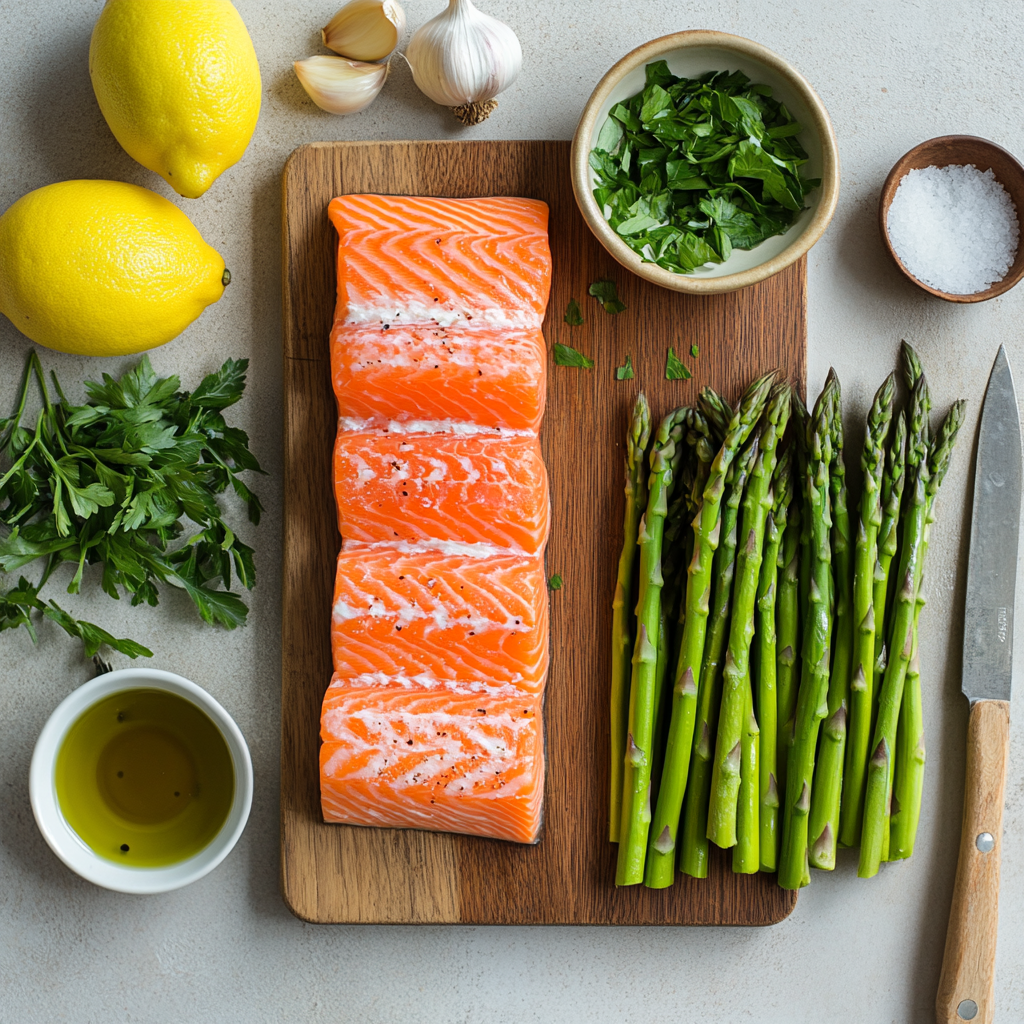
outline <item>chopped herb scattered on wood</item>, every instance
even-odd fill
[[[613,314],[620,313],[626,309],[625,304],[619,299],[615,282],[606,278],[592,283],[587,292],[601,303],[606,312]]]
[[[646,66],[646,88],[612,108],[589,158],[598,182],[593,194],[612,227],[642,259],[677,273],[688,273],[706,264],[725,262],[733,249],[751,249],[770,237],[784,233],[804,207],[804,197],[821,183],[819,179],[801,177],[799,170],[809,159],[796,137],[803,129],[765,85],[753,84],[742,72],[711,71],[694,80],[673,76],[664,60]]]
[[[634,369],[631,360],[631,356],[627,355],[625,364],[616,368],[615,376],[617,380],[625,380],[634,378]]]
[[[556,591],[561,589],[563,584],[562,577],[558,574],[553,574],[548,581],[549,588]]]
[[[571,346],[555,343],[553,351],[555,365],[591,369],[595,366],[594,362]]]
[[[568,303],[564,317],[564,322],[571,326],[579,326],[584,324],[584,319],[579,304],[575,299],[571,299]]]
[[[699,357],[699,346],[696,344],[692,344],[690,350],[691,356],[695,358]]]
[[[665,370],[665,378],[668,380],[687,380],[691,378],[692,374],[686,366],[677,356],[674,351],[674,348],[670,347],[668,351]]]
[[[60,563],[68,562],[77,567],[67,592],[78,593],[87,565],[102,566],[101,587],[116,600],[124,590],[133,604],[157,605],[161,583],[185,590],[204,621],[233,628],[245,622],[248,609],[239,596],[228,591],[233,578],[250,590],[255,582],[253,552],[226,523],[216,497],[230,486],[246,505],[250,522],[258,523],[263,506],[239,476],[246,471],[262,472],[244,431],[226,424],[222,412],[242,397],[248,360],[228,360],[218,372],[207,376],[193,393],[179,391],[178,377],[156,378],[147,357],[118,381],[104,373],[102,382],[86,382],[87,402],[71,405],[53,374],[57,399],[52,401],[37,353],[29,354],[16,413],[0,422],[0,458],[7,468],[0,480],[0,573],[12,573],[31,563],[42,561],[39,583],[31,584],[24,578],[0,596],[0,630],[22,626],[35,638],[32,613],[37,611],[83,641],[90,657],[103,643],[133,658],[152,653],[132,640],[118,639],[91,623],[78,621],[52,601],[47,604],[37,595]],[[32,380],[39,385],[43,408],[27,426],[21,425]]]

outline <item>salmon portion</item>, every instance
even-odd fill
[[[540,329],[499,330],[486,328],[396,327],[385,329],[380,325],[353,326],[336,322],[331,335],[332,377],[340,415],[354,426],[387,428],[392,424],[428,423],[418,429],[442,429],[470,423],[484,429],[538,431],[543,413],[546,393],[546,349]]]
[[[339,235],[337,320],[353,323],[437,323],[476,322],[499,326],[540,326],[547,303],[552,273],[547,231],[548,207],[542,201],[514,198],[451,199],[376,195],[348,195],[332,199],[327,212]]]
[[[464,694],[445,690],[352,687],[336,678],[325,695],[321,719],[320,780],[324,821],[371,826],[438,830],[531,843],[536,842],[540,831],[544,776],[543,742],[540,698],[521,695]]]
[[[530,436],[431,434],[394,435],[369,432],[338,431],[334,459],[334,479],[340,531],[347,545],[351,542],[432,545],[443,551],[457,551],[467,545],[477,545],[477,554],[498,554],[497,548],[535,555],[543,549],[550,528],[547,476],[537,438]]]
[[[538,694],[542,690],[548,664],[548,602],[542,556],[506,555],[479,558],[428,551],[408,554],[387,548],[343,549],[338,560],[331,632],[335,673],[345,679],[372,673],[413,677],[425,673],[441,681],[461,682],[485,679],[498,684],[512,684],[524,692]]]

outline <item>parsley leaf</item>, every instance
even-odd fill
[[[76,406],[69,401],[55,376],[52,381],[59,399],[52,401],[37,353],[29,354],[16,413],[0,425],[0,572],[12,573],[32,563],[41,563],[39,583],[31,584],[24,577],[0,595],[0,630],[23,626],[35,640],[35,619],[47,618],[81,641],[90,657],[104,644],[133,658],[152,652],[132,640],[117,638],[100,627],[75,618],[55,602],[42,600],[38,594],[59,564],[67,561],[76,567],[67,591],[78,594],[89,565],[99,567],[99,586],[115,600],[127,594],[132,605],[159,603],[159,586],[170,585],[187,591],[204,621],[232,628],[244,623],[248,609],[230,589],[234,581],[251,590],[256,580],[253,552],[226,522],[217,497],[229,488],[245,503],[250,522],[258,524],[263,506],[239,475],[261,470],[244,431],[226,424],[222,411],[242,399],[248,360],[229,360],[191,393],[181,391],[178,377],[157,378],[146,356],[118,380],[105,373],[100,381],[85,382],[86,403]],[[28,390],[34,379],[42,397],[42,410],[22,426]]]
[[[556,591],[561,589],[563,584],[562,577],[558,574],[553,574],[548,581],[548,585],[551,590]]]
[[[690,350],[691,356],[695,358],[699,356],[699,346],[696,344],[692,344]]]
[[[588,294],[596,298],[602,305],[606,312],[613,314],[623,312],[627,308],[618,297],[616,285],[614,281],[606,279],[602,279],[591,284],[588,290]]]
[[[564,317],[564,322],[571,326],[579,326],[584,324],[584,319],[579,305],[575,299],[571,299],[568,303]]]
[[[668,351],[665,370],[665,378],[668,380],[685,380],[690,379],[692,375],[688,368],[679,359],[674,352],[674,348],[670,347]]]
[[[591,369],[595,366],[594,361],[590,359],[572,347],[559,343],[554,343],[553,356],[555,365]]]
[[[646,67],[643,90],[612,107],[588,159],[595,174],[594,196],[611,226],[642,259],[678,273],[688,273],[704,265],[726,262],[734,249],[751,249],[770,237],[784,233],[803,210],[806,195],[821,184],[819,180],[800,176],[808,158],[798,139],[803,128],[767,86],[754,84],[741,72],[711,71],[691,80],[674,75],[663,60]]]
[[[627,355],[625,364],[616,368],[615,374],[617,380],[634,379],[634,369],[631,360],[631,356]]]

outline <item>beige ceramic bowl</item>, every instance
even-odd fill
[[[689,293],[705,294],[729,292],[766,279],[792,264],[807,252],[823,234],[835,210],[839,188],[839,160],[835,138],[826,109],[807,81],[778,55],[751,40],[720,32],[698,30],[675,33],[651,41],[630,52],[608,71],[597,86],[584,109],[573,140],[571,162],[573,187],[578,205],[592,231],[612,256],[628,270],[662,287]],[[735,250],[724,264],[701,268],[685,276],[643,261],[611,228],[593,197],[594,174],[589,165],[589,154],[612,106],[643,90],[646,64],[664,59],[673,73],[692,78],[711,70],[742,71],[756,83],[768,85],[805,129],[798,138],[810,158],[802,170],[807,177],[821,177],[821,186],[806,197],[807,208],[784,235],[773,237],[751,250]]]

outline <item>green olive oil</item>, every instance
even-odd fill
[[[70,727],[58,752],[55,781],[59,806],[67,822],[87,845],[105,859],[139,867],[167,866],[187,859],[205,848],[225,823],[234,797],[235,779],[229,749],[215,725],[200,708],[176,694],[161,690],[138,689],[117,693],[88,708]]]

